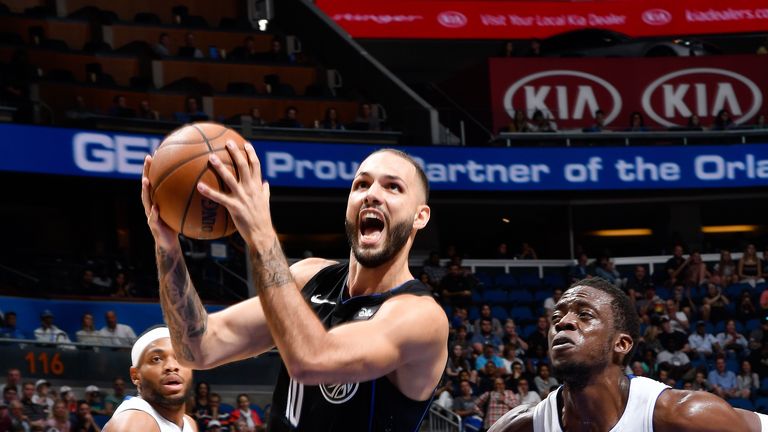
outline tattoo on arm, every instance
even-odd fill
[[[190,347],[195,344],[199,344],[199,339],[206,333],[208,316],[193,286],[181,253],[168,251],[158,246],[156,253],[160,288],[160,298],[165,320],[168,325],[174,347],[180,357],[188,361],[195,361],[195,355]]]
[[[253,268],[261,270],[255,279],[255,283],[258,294],[268,289],[286,285],[294,281],[287,262],[277,238],[276,237],[272,247],[263,253],[253,251],[251,255]]]

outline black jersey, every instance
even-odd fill
[[[283,362],[274,393],[269,424],[269,432],[296,431],[412,432],[417,431],[432,400],[415,401],[402,394],[385,376],[371,381],[363,382],[314,385],[304,385],[291,379]],[[386,300],[400,294],[431,295],[429,288],[419,281],[413,280],[384,293],[349,298],[346,288],[348,269],[348,264],[336,264],[323,269],[306,284],[301,292],[327,330],[346,322],[371,319]]]

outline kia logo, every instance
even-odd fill
[[[522,78],[511,85],[504,94],[503,103],[505,109],[510,118],[514,118],[515,111],[514,104],[515,96],[520,92],[525,101],[525,109],[529,113],[540,109],[545,115],[552,116],[560,120],[567,119],[578,120],[586,118],[591,118],[597,109],[601,109],[606,113],[605,124],[611,123],[619,114],[622,108],[622,99],[616,87],[601,77],[583,71],[567,70],[550,70],[532,74]],[[558,80],[554,80],[550,77],[573,77],[585,80],[589,84],[569,85],[553,84]],[[610,104],[604,99],[599,100],[600,88],[609,94]],[[543,78],[549,78],[542,81],[542,85],[536,85],[535,81]]]
[[[650,9],[643,12],[642,17],[642,21],[649,25],[656,26],[660,26],[668,24],[672,21],[672,14],[666,10],[662,9]]]
[[[438,22],[444,27],[453,28],[457,28],[464,27],[468,21],[465,15],[459,12],[453,11],[445,11],[440,13],[437,17]]]
[[[720,110],[725,109],[733,115],[735,124],[741,124],[756,116],[762,105],[762,94],[759,88],[753,81],[741,74],[728,70],[716,68],[690,68],[663,75],[647,86],[642,95],[641,104],[648,116],[660,125],[668,127],[681,126],[669,120],[676,118],[687,118],[694,114],[702,118],[716,115]],[[749,101],[747,95],[751,95],[751,105]],[[686,77],[685,81],[680,80],[681,77]]]

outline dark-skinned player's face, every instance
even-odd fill
[[[192,385],[192,370],[179,364],[169,338],[162,338],[149,344],[142,354],[139,366],[131,368],[131,376],[138,389],[141,396],[150,403],[154,403],[167,407],[181,406],[190,396]]]
[[[616,333],[613,322],[613,314],[610,295],[594,288],[583,286],[579,286],[566,291],[556,305],[552,317],[552,324],[548,335],[551,364],[556,377],[564,374],[585,373],[612,362]]]

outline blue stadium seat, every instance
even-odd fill
[[[544,275],[543,282],[544,285],[551,290],[555,288],[559,288],[564,289],[566,288],[566,280],[564,276],[556,274],[551,274],[547,275]]]
[[[98,424],[100,428],[104,428],[104,427],[109,420],[110,417],[106,415],[94,414],[92,414],[93,420]]]
[[[234,406],[226,403],[221,402],[223,403],[220,403],[220,411],[224,413],[231,413],[235,410]]]
[[[729,286],[725,289],[725,293],[733,302],[738,299],[743,291],[752,292],[752,286],[746,283],[736,283],[738,284],[733,284]]]
[[[749,399],[739,398],[731,398],[727,400],[733,407],[742,409],[750,411],[754,411],[755,409],[754,405]]]
[[[746,332],[750,332],[760,327],[761,323],[762,322],[758,319],[751,319],[746,322],[746,323],[744,327]],[[747,336],[749,335],[744,335]]]
[[[714,334],[715,327],[711,322],[707,321],[706,323],[705,321],[705,332],[710,334]]]
[[[744,332],[745,327],[743,323],[739,321],[734,321],[735,323],[735,327],[737,332],[743,334]],[[749,337],[748,333],[746,336],[747,337]]]
[[[668,299],[671,297],[671,293],[669,289],[665,287],[661,286],[657,286],[655,290],[656,295],[662,299]]]
[[[500,305],[508,303],[508,295],[506,291],[500,290],[487,290],[483,295],[483,302],[493,305]]]
[[[508,318],[508,314],[505,308],[501,306],[493,306],[491,309],[491,313],[494,318],[496,318],[503,323]]]
[[[534,291],[534,302],[543,304],[544,300],[552,296],[552,295],[551,291],[543,290],[538,290]]]
[[[483,302],[483,295],[480,291],[476,290],[473,290],[472,293],[471,298],[472,302],[478,304]]]
[[[740,361],[737,359],[733,358],[730,358],[726,359],[726,369],[732,371],[736,374],[738,374],[740,369]]]
[[[524,274],[519,276],[519,286],[523,288],[539,288],[542,286],[542,282],[538,275],[534,274]]]
[[[508,297],[508,301],[515,305],[521,305],[528,306],[532,303],[534,303],[534,296],[530,292],[523,290],[515,290],[509,292]]]
[[[767,413],[768,411],[768,397],[760,397],[755,400],[755,407],[757,411],[763,413]]]
[[[497,275],[494,281],[495,286],[498,288],[508,289],[512,289],[518,286],[517,279],[513,275],[506,273]]]
[[[469,308],[468,313],[468,317],[470,321],[474,321],[479,318],[480,313],[479,312],[479,308],[475,306]]]
[[[523,324],[532,322],[536,320],[536,318],[529,307],[521,306],[515,306],[510,309],[510,317],[514,319],[515,321]]]
[[[480,284],[480,285],[486,289],[490,289],[494,286],[493,279],[491,276],[484,272],[479,272],[474,274],[475,277]]]
[[[761,380],[761,384],[760,389],[761,391],[768,392],[768,377],[766,377]]]
[[[719,321],[714,325],[713,334],[716,336],[720,333],[724,332],[725,330],[726,321]]]
[[[530,323],[532,324],[527,324],[521,328],[523,328],[521,335],[522,335],[524,339],[528,339],[532,334],[536,332],[537,328],[537,324],[535,323]],[[514,315],[512,317],[514,320]]]

